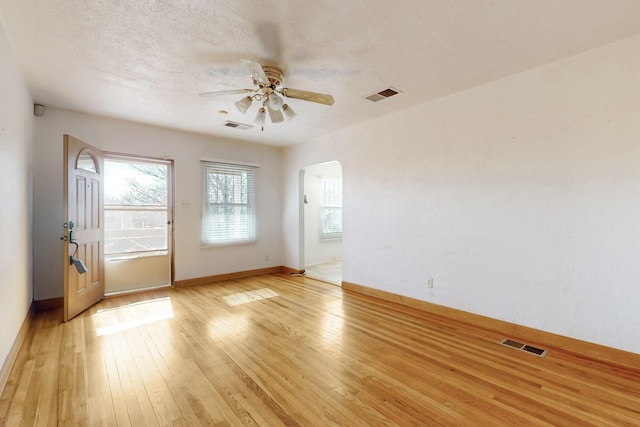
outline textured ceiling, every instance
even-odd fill
[[[391,1],[374,0],[263,1],[231,0],[127,0],[0,0],[0,16],[35,102],[61,108],[202,133],[277,145],[290,145],[356,125],[443,96],[571,56],[640,33],[640,0],[415,0]],[[240,94],[208,98],[196,96],[201,92],[251,87],[249,76],[239,61],[244,58],[285,68],[285,86],[332,94],[336,101],[332,107],[296,100],[288,102],[299,115],[292,121],[244,131],[221,126],[227,120],[253,124],[256,106],[243,116],[233,107]],[[363,98],[389,86],[402,90],[401,94],[376,104]],[[228,116],[219,115],[219,110],[228,110]]]

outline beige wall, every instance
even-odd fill
[[[0,269],[2,276],[0,283],[0,365],[2,367],[25,318],[32,299],[32,137],[33,103],[21,76],[0,20],[0,111],[0,170],[2,174],[0,181]]]
[[[62,245],[58,238],[63,220],[62,195],[62,135],[68,133],[103,150],[117,153],[174,159],[175,189],[175,280],[182,280],[281,265],[280,251],[280,148],[223,139],[104,118],[51,108],[35,121],[34,188],[35,226],[35,300],[62,297]],[[201,192],[199,162],[201,158],[213,158],[255,163],[260,165],[257,171],[256,206],[258,217],[257,229],[258,241],[254,244],[203,249],[200,245]]]
[[[640,36],[463,92],[286,150],[283,161],[284,195],[283,221],[290,225],[299,223],[299,189],[295,180],[306,165],[336,159],[343,165],[344,198],[343,273],[346,281],[633,352],[640,353],[640,337],[634,325],[639,325],[640,225]],[[299,234],[283,233],[284,264],[300,265]],[[428,278],[434,278],[434,289],[427,288]]]

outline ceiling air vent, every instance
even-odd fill
[[[226,121],[224,124],[225,127],[236,128],[236,129],[247,130],[253,127],[254,126],[246,124],[230,121]]]
[[[401,93],[402,92],[398,90],[390,87],[376,93],[366,97],[366,99],[367,99],[373,102],[377,102],[379,101]]]
[[[522,343],[506,338],[500,342],[500,344],[506,346],[536,355],[540,357],[544,357],[547,353],[547,350],[539,348],[526,344]]]

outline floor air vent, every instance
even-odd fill
[[[547,350],[539,348],[523,343],[522,343],[509,339],[506,338],[500,342],[500,344],[509,347],[526,352],[536,355],[540,357],[544,357],[547,353]]]

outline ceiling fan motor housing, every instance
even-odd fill
[[[272,90],[282,85],[284,79],[284,75],[283,71],[277,68],[269,66],[262,66],[262,68],[268,78],[270,83],[272,87]]]

